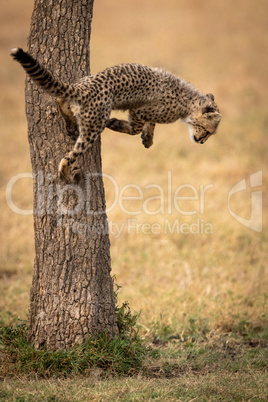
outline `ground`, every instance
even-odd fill
[[[267,57],[267,2],[237,1],[235,7],[230,0],[200,2],[196,0],[141,1],[129,2],[99,0],[95,3],[91,43],[91,73],[121,62],[134,62],[165,68],[189,81],[205,93],[212,92],[223,115],[218,134],[202,146],[193,144],[189,138],[187,127],[180,122],[157,126],[154,144],[149,150],[144,149],[138,136],[134,138],[107,130],[102,134],[102,154],[110,232],[113,275],[121,286],[120,301],[128,300],[134,311],[142,311],[139,321],[140,334],[162,352],[159,362],[147,361],[144,370],[137,376],[125,378],[107,378],[96,370],[87,379],[83,377],[38,380],[26,377],[2,377],[0,397],[6,400],[35,400],[42,397],[48,400],[204,400],[266,400],[268,396],[267,377],[267,215]],[[24,105],[24,72],[9,58],[9,49],[19,46],[25,48],[33,1],[16,2],[11,0],[2,7],[0,19],[1,48],[1,71],[0,117],[1,121],[0,177],[1,193],[0,286],[1,296],[0,305],[2,318],[8,320],[8,311],[24,320],[27,316],[34,254],[32,216],[27,211],[32,206],[32,183],[29,177],[31,171]],[[245,178],[246,189],[230,194],[231,189]],[[22,178],[13,185],[11,180],[16,176]],[[6,200],[6,194],[12,194],[12,199]]]

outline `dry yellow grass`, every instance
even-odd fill
[[[202,350],[202,343],[192,348],[191,344],[175,342],[164,353],[164,363],[179,370],[173,379],[137,378],[101,381],[97,372],[88,379],[76,377],[65,380],[32,381],[22,377],[3,381],[0,398],[51,398],[59,400],[192,400],[198,397],[203,400],[265,400],[267,385],[264,372],[265,348],[241,349],[241,333],[256,335],[267,329],[267,178],[267,139],[268,121],[267,110],[268,46],[267,25],[268,5],[266,1],[236,0],[205,1],[193,0],[149,0],[145,1],[95,0],[91,47],[91,69],[93,73],[111,65],[123,62],[135,62],[166,68],[188,80],[205,92],[213,92],[223,115],[218,134],[201,147],[190,142],[186,126],[179,122],[166,126],[157,126],[154,146],[149,150],[144,149],[139,138],[132,138],[106,130],[102,136],[103,167],[108,209],[114,203],[115,187],[109,177],[113,178],[121,195],[110,212],[112,268],[121,287],[120,301],[128,300],[135,311],[143,310],[140,319],[141,334],[153,336],[178,335],[182,341],[187,338],[187,333],[206,334],[207,348]],[[0,123],[1,137],[0,160],[1,214],[0,237],[0,314],[5,318],[8,311],[22,318],[27,317],[34,253],[32,217],[19,215],[10,210],[5,200],[5,189],[10,179],[17,174],[31,171],[24,105],[24,72],[8,57],[9,49],[18,46],[25,48],[33,4],[30,0],[20,1],[11,0],[0,7],[0,52],[1,62]],[[230,203],[232,211],[249,220],[251,195],[249,176],[262,170],[262,185],[252,190],[263,192],[263,230],[256,232],[238,223],[228,210],[228,191],[245,177],[248,189],[233,196]],[[13,193],[14,202],[21,208],[32,208],[32,181],[26,178],[15,185]],[[197,232],[188,234],[170,230],[177,221],[181,230]],[[127,200],[122,197],[139,195],[141,199]],[[241,360],[232,357],[233,352],[242,355]],[[186,200],[178,199],[178,196],[197,197]],[[194,361],[187,358],[194,352]],[[198,372],[192,372],[195,364]]]
[[[186,126],[181,123],[157,127],[154,146],[149,150],[144,150],[139,137],[133,138],[106,130],[102,137],[103,171],[115,179],[122,196],[136,196],[140,190],[143,198],[135,201],[121,200],[109,214],[109,220],[114,226],[111,236],[112,267],[118,283],[122,285],[121,300],[128,300],[134,309],[143,311],[140,323],[145,333],[152,333],[156,325],[170,325],[173,331],[182,334],[190,318],[196,319],[201,326],[206,324],[211,331],[228,331],[244,320],[252,326],[265,327],[267,316],[267,178],[267,63],[268,53],[267,20],[268,6],[266,1],[238,0],[235,5],[231,0],[200,2],[196,0],[141,1],[129,2],[99,0],[95,3],[91,47],[91,69],[93,73],[108,66],[122,62],[136,62],[166,68],[188,80],[205,92],[213,92],[223,115],[218,134],[202,147],[191,144]],[[25,318],[27,313],[31,276],[34,254],[32,217],[18,215],[11,211],[5,200],[5,189],[9,180],[18,173],[31,172],[24,109],[24,73],[8,56],[10,48],[17,46],[25,47],[33,1],[18,2],[11,0],[2,7],[0,19],[1,49],[1,79],[0,112],[1,125],[0,174],[1,196],[0,285],[1,291],[0,308]],[[263,228],[261,234],[237,223],[228,210],[228,192],[236,183],[245,178],[249,187],[249,175],[262,170],[264,184],[256,189],[263,191]],[[31,208],[32,196],[30,179],[18,183],[14,189],[14,201],[22,208]],[[233,197],[231,201],[232,210],[248,219],[250,214],[250,189]],[[198,228],[199,233],[168,233],[178,218],[184,228]],[[114,198],[114,185],[106,178],[107,207],[112,206]],[[197,196],[198,200],[173,200],[178,188],[184,185],[191,186],[177,191],[177,196]],[[159,188],[163,189],[164,198],[151,200],[159,194]],[[122,228],[122,233],[118,237],[114,227]],[[202,202],[202,189],[209,185]],[[204,233],[207,224],[213,233]],[[128,190],[123,188],[128,185],[136,185]],[[171,174],[172,186],[167,185]],[[169,190],[173,201],[169,204]]]

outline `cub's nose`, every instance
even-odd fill
[[[195,137],[197,136],[195,136],[193,137],[195,142],[200,144],[204,144],[204,140],[199,140]]]

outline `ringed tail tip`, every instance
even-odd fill
[[[14,48],[10,50],[10,54],[15,60],[22,57],[24,54],[25,56],[25,51],[24,53],[23,49],[19,48]]]

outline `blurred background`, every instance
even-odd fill
[[[140,137],[131,137],[105,130],[102,136],[102,154],[108,213],[111,231],[112,272],[121,287],[120,300],[128,300],[135,311],[142,310],[140,324],[143,331],[149,333],[162,326],[182,334],[192,320],[211,331],[233,331],[244,323],[252,328],[264,328],[267,322],[267,142],[268,117],[267,113],[268,43],[268,1],[232,0],[205,1],[191,0],[149,0],[143,1],[95,0],[91,40],[91,72],[95,73],[109,66],[124,62],[134,62],[167,69],[188,81],[205,93],[212,92],[222,114],[222,120],[217,134],[201,147],[190,142],[187,126],[179,121],[171,125],[157,125],[153,147],[147,150],[142,146]],[[1,157],[0,183],[1,187],[0,290],[0,308],[4,315],[9,311],[22,318],[27,318],[34,253],[32,216],[17,214],[8,207],[5,196],[6,186],[15,175],[31,171],[24,104],[24,72],[9,56],[9,49],[16,47],[26,48],[33,2],[29,0],[19,1],[11,0],[1,5],[0,26],[1,84],[0,101]],[[15,205],[22,209],[30,209],[32,205],[32,179],[26,178],[14,184],[12,194]],[[258,204],[255,209],[254,222],[250,221],[251,211],[252,191],[258,191]],[[228,200],[229,191],[243,179],[247,189],[236,193]],[[250,188],[250,176],[257,173],[256,187]],[[246,226],[237,220],[237,216],[242,217]]]

